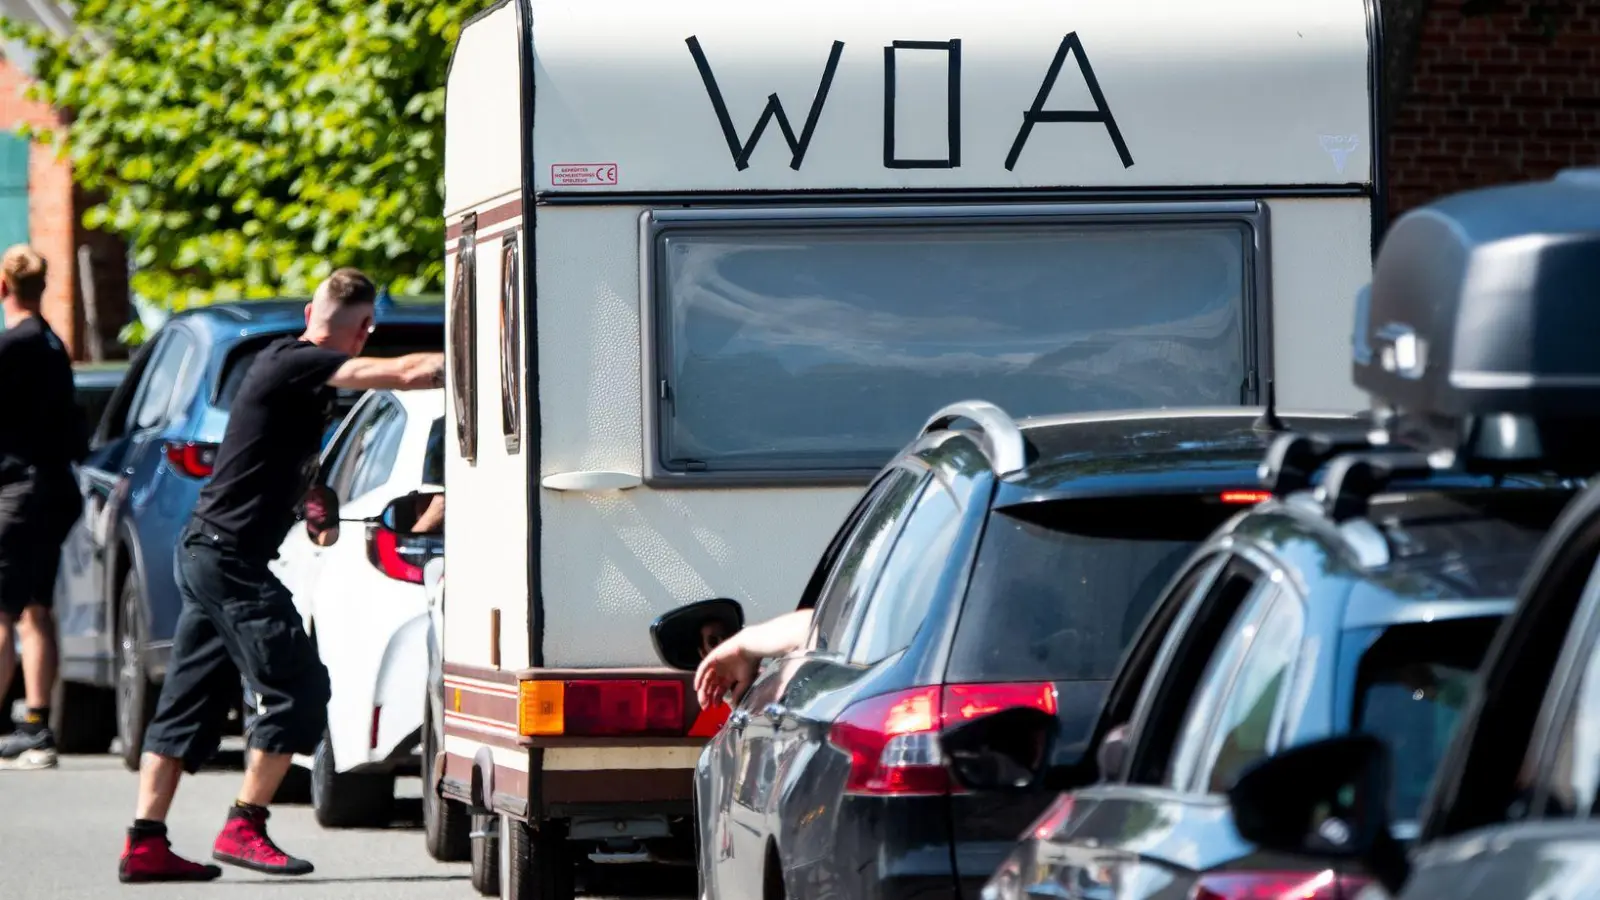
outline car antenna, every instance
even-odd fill
[[[1262,414],[1256,421],[1253,427],[1259,431],[1279,433],[1291,430],[1278,416],[1276,410],[1275,386],[1274,379],[1268,377],[1265,387],[1265,408]]]

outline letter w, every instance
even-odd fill
[[[802,132],[796,135],[776,93],[769,95],[766,105],[747,141],[741,143],[723,97],[709,63],[696,36],[690,36],[686,42],[704,83],[737,169],[741,171],[749,167],[749,159],[769,122],[775,118],[792,153],[791,168],[799,171],[820,116],[844,46],[843,42],[835,40]]]

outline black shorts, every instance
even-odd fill
[[[16,618],[29,606],[49,608],[52,604],[62,545],[81,512],[82,499],[70,475],[43,477],[31,474],[0,486],[0,612]]]
[[[179,537],[174,574],[184,601],[176,628],[171,657],[154,718],[146,730],[143,750],[182,760],[187,771],[196,772],[216,751],[230,710],[240,700],[240,674],[244,677],[247,699],[257,705],[246,743],[252,748],[272,753],[307,754],[314,752],[326,728],[330,684],[328,674],[306,632],[287,588],[267,569],[266,560],[238,554],[221,534],[200,523],[191,524]]]

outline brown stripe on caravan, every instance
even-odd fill
[[[528,749],[524,740],[512,730],[488,724],[446,713],[443,729],[446,736],[459,737],[481,745],[521,751]]]
[[[517,670],[508,670],[477,666],[453,662],[447,660],[442,662],[442,670],[445,677],[454,676],[504,684],[514,689],[519,680]]]
[[[488,242],[498,240],[507,236],[517,234],[523,226],[519,222],[511,227],[498,230],[493,232],[477,234],[475,240],[480,247]],[[456,255],[460,248],[459,241],[449,241],[445,247],[445,254],[446,258]]]
[[[519,197],[505,203],[479,211],[477,215],[477,224],[480,231],[484,230],[491,226],[522,216],[522,201]],[[465,215],[461,215],[453,222],[447,223],[445,236],[447,241],[456,241],[461,235]]]

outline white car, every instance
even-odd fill
[[[342,525],[337,541],[329,546],[314,545],[304,527],[294,528],[281,546],[273,570],[287,586],[328,671],[332,687],[327,734],[313,757],[296,757],[297,764],[310,768],[312,803],[318,821],[329,828],[387,825],[393,810],[395,777],[420,774],[420,744],[428,661],[428,598],[423,583],[423,565],[443,552],[443,533],[406,537],[375,523],[392,501],[410,494],[442,492],[444,415],[442,390],[405,392],[368,391],[352,409],[322,453],[318,481],[338,495]]]

